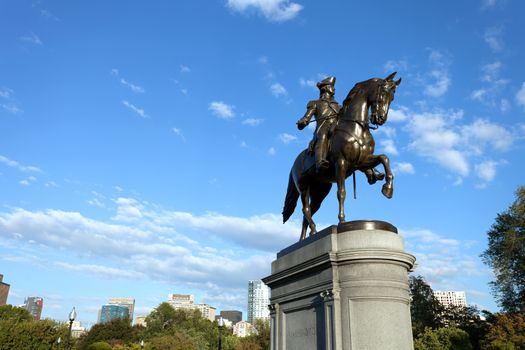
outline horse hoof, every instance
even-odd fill
[[[393,195],[393,187],[386,184],[384,184],[382,188],[382,191],[383,195],[389,199],[391,199]]]
[[[309,236],[315,235],[317,232],[315,229],[313,230],[311,230],[309,234]]]

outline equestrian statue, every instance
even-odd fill
[[[352,88],[341,106],[334,99],[336,77],[329,77],[316,84],[320,91],[320,99],[307,103],[307,113],[296,123],[299,130],[304,129],[315,115],[316,125],[313,139],[307,149],[302,151],[297,157],[290,172],[288,187],[283,210],[283,222],[287,221],[294,211],[300,196],[302,205],[303,220],[300,240],[306,239],[306,230],[310,228],[310,235],[316,234],[316,226],[312,218],[329,192],[333,183],[337,183],[337,196],[339,204],[339,223],[345,223],[344,203],[346,195],[345,180],[354,173],[354,188],[355,186],[355,171],[359,170],[365,173],[370,184],[385,180],[381,191],[385,197],[391,198],[393,194],[393,176],[387,155],[374,155],[375,141],[369,129],[375,129],[387,121],[390,104],[393,100],[396,87],[400,85],[401,79],[394,81],[395,72],[384,79],[374,78],[358,83]],[[385,173],[377,172],[374,168],[380,164],[383,165]]]

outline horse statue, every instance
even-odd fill
[[[316,233],[316,226],[312,218],[329,192],[333,183],[337,183],[337,196],[339,204],[338,220],[340,224],[345,222],[344,202],[346,197],[345,180],[354,173],[354,192],[355,190],[355,171],[359,170],[365,173],[371,185],[379,180],[385,180],[382,189],[383,195],[390,199],[393,195],[393,177],[388,158],[385,154],[374,155],[375,141],[369,129],[375,129],[387,121],[390,104],[393,100],[396,87],[400,85],[401,79],[394,81],[395,71],[385,79],[373,78],[356,84],[348,94],[339,113],[337,123],[330,139],[330,145],[327,157],[330,166],[324,171],[316,172],[315,159],[307,149],[302,151],[297,157],[290,172],[288,187],[283,210],[283,224],[287,221],[294,211],[299,197],[301,198],[303,217],[302,229],[300,240],[305,239],[308,226],[310,230],[310,236]],[[385,173],[377,173],[374,168],[380,164],[383,165]],[[371,112],[369,117],[369,108]]]

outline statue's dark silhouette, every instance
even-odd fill
[[[307,114],[297,122],[300,129],[307,125],[314,114],[319,119],[314,137],[314,154],[307,149],[301,152],[296,159],[290,172],[288,188],[283,210],[283,222],[287,221],[292,214],[300,196],[303,209],[303,222],[300,240],[305,239],[308,226],[311,235],[316,233],[316,226],[312,218],[331,189],[332,183],[336,182],[338,187],[337,196],[339,204],[339,223],[345,222],[344,203],[346,195],[345,182],[346,178],[358,170],[365,173],[370,184],[386,179],[381,192],[389,199],[393,194],[393,176],[387,155],[374,155],[375,141],[369,129],[384,124],[387,120],[390,104],[394,98],[394,93],[401,80],[394,81],[395,71],[385,79],[374,78],[358,83],[351,89],[336,116],[332,115],[338,105],[333,98],[335,77],[329,77],[318,84],[321,94],[321,99],[308,103]],[[378,173],[373,169],[381,163],[386,173]],[[320,130],[326,122],[331,128]]]

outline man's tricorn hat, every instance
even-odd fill
[[[333,86],[335,85],[336,77],[332,76],[330,76],[321,81],[317,83],[317,87],[320,89],[325,86],[327,85],[331,85]]]

